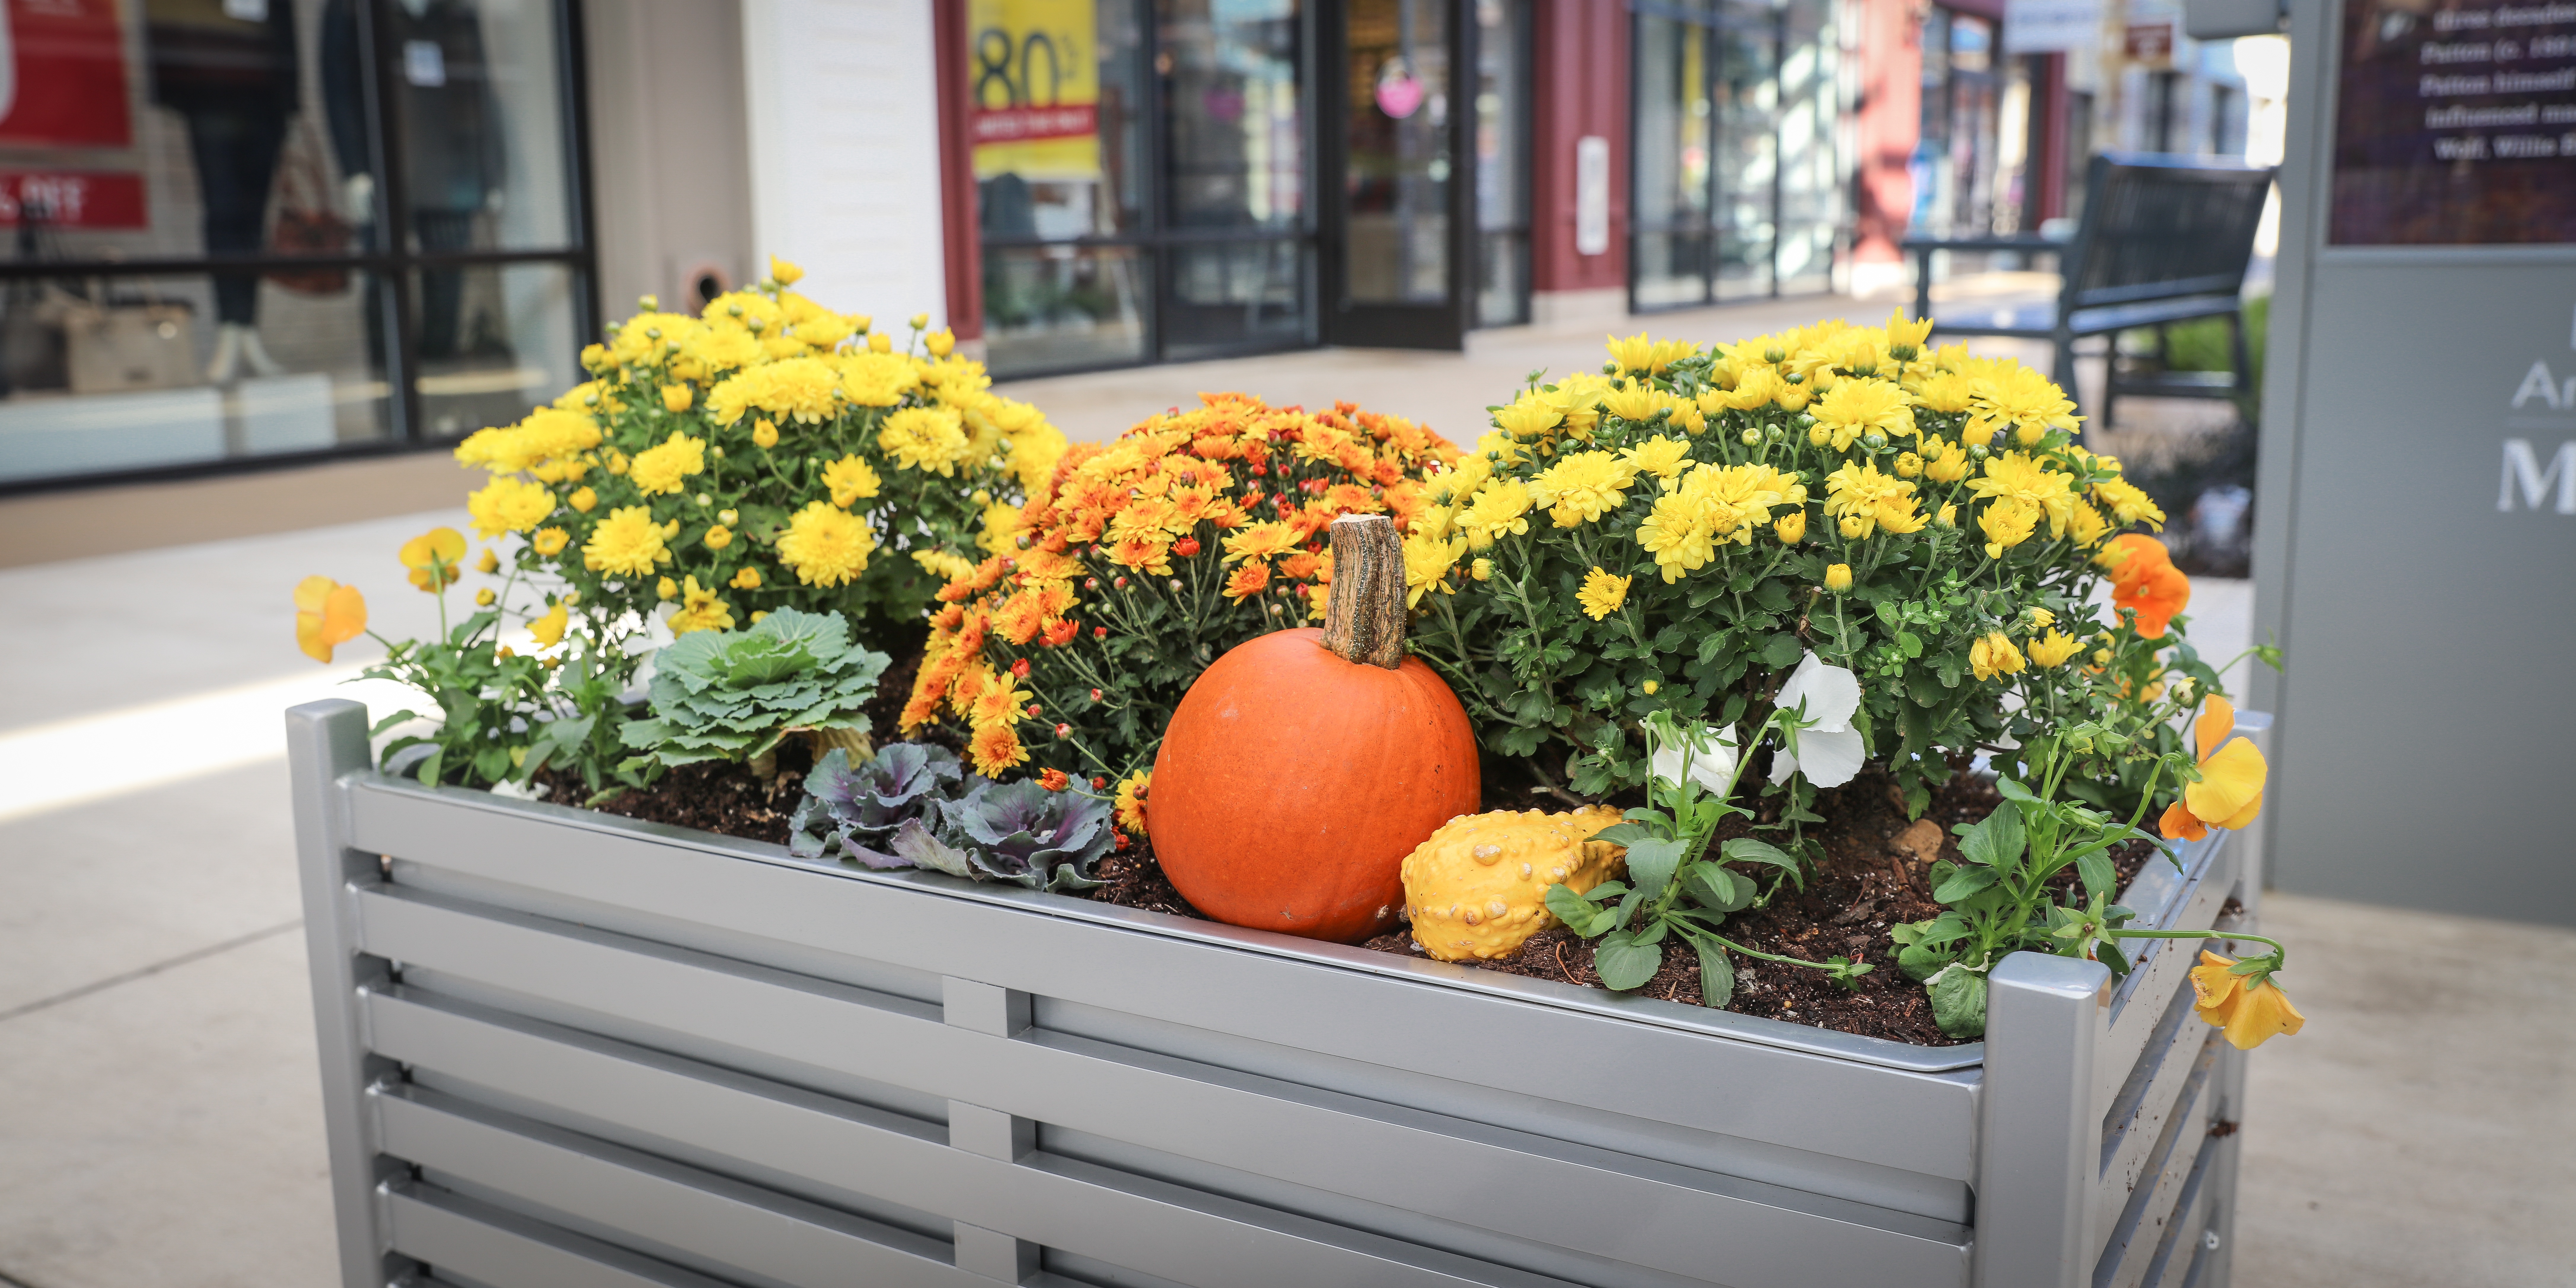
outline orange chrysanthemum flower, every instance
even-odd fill
[[[1029,760],[1029,754],[1010,724],[993,724],[977,728],[970,742],[969,750],[977,772],[987,777],[996,777]]]
[[[1226,598],[1238,602],[1257,594],[1268,586],[1270,579],[1270,568],[1266,562],[1256,560],[1239,566],[1228,581],[1222,592]]]

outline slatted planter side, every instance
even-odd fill
[[[2023,955],[1997,968],[1995,1024],[1987,1044],[1934,1050],[926,875],[862,873],[751,843],[371,774],[361,707],[318,702],[289,715],[343,1276],[351,1286],[399,1278],[472,1284],[1181,1284],[1990,1285],[2082,1282],[2098,1267],[2173,1263],[2174,1231],[2223,1211],[2233,1171],[2200,1145],[2227,1066],[2141,990],[2172,982],[2143,970],[2117,995],[2099,965]],[[2237,870],[2213,844],[2162,897],[2175,916],[2214,914]]]

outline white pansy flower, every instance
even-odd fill
[[[1685,740],[1691,743],[1688,758],[1688,778],[1722,798],[1731,786],[1742,752],[1734,726],[1711,726],[1696,732],[1676,730],[1678,737],[1659,737],[1650,762],[1650,773],[1663,783],[1678,788],[1684,779]]]
[[[1849,669],[1827,665],[1810,649],[1774,699],[1776,708],[1797,713],[1798,727],[1786,735],[1783,746],[1774,754],[1769,781],[1778,784],[1801,772],[1817,787],[1836,787],[1850,781],[1859,771],[1866,756],[1863,738],[1850,724],[1860,704],[1860,685]]]

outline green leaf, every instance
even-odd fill
[[[1683,843],[1677,839],[1657,837],[1627,843],[1626,859],[1630,879],[1635,889],[1659,897],[1669,885],[1683,855]]]
[[[1594,964],[1605,988],[1615,991],[1629,991],[1648,983],[1660,968],[1662,955],[1660,946],[1640,943],[1631,931],[1616,931],[1604,936],[1595,947]]]
[[[2106,897],[2114,893],[2115,868],[2106,851],[2096,849],[2087,851],[2078,857],[2077,865],[2081,879],[2089,893]]]
[[[1993,868],[1979,864],[1969,864],[1957,868],[1933,890],[1934,901],[1947,904],[1959,902],[1995,884],[2001,875]]]
[[[1757,891],[1755,882],[1716,863],[1701,860],[1690,863],[1684,873],[1684,891],[1695,902],[1704,908],[1723,913],[1738,911],[1750,904]]]
[[[1767,842],[1747,837],[1726,841],[1721,848],[1721,857],[1728,862],[1764,863],[1782,868],[1794,874],[1800,872],[1800,865],[1795,858]]]
[[[1800,660],[1805,648],[1804,644],[1795,634],[1783,632],[1772,635],[1764,645],[1763,660],[1768,666],[1776,670],[1792,666]]]
[[[1585,938],[1596,937],[1609,927],[1610,911],[1559,883],[1550,887],[1544,897],[1545,906],[1577,936]]]
[[[1725,1009],[1731,1002],[1735,979],[1731,959],[1722,946],[1704,937],[1694,937],[1694,946],[1697,951],[1701,968],[1701,994],[1704,1005],[1712,1009]]]
[[[1636,822],[1626,822],[1607,828],[1593,835],[1592,840],[1623,846],[1627,846],[1643,840],[1656,839],[1661,833]]]
[[[1900,971],[1916,982],[1924,980],[1955,960],[1952,955],[1920,943],[1905,946],[1898,952],[1897,961]]]
[[[1929,989],[1936,1023],[1943,1033],[1954,1038],[1983,1037],[1986,1021],[1986,979],[1981,975],[1955,965],[1940,975]]]
[[[1998,809],[1962,836],[1960,847],[1963,856],[1973,863],[1988,865],[2006,873],[2018,870],[2026,843],[2025,828],[2018,809],[2008,806]]]
[[[2112,940],[2102,940],[2095,945],[2097,958],[2112,971],[2115,977],[2124,977],[2132,969],[2122,952]]]
[[[1924,647],[1920,638],[1910,631],[1899,631],[1896,636],[1896,642],[1905,657],[1910,660],[1921,657]]]

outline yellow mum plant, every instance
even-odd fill
[[[1762,720],[1781,679],[1808,651],[1861,677],[1865,699],[1851,723],[1919,808],[1954,756],[2030,733],[2006,700],[2033,649],[2062,663],[2073,640],[2106,630],[2158,638],[2164,618],[2095,616],[2093,588],[2112,575],[2095,557],[2121,528],[2164,518],[2110,459],[2077,446],[2074,407],[2052,383],[2019,364],[1926,345],[1929,324],[1897,317],[1881,328],[1832,323],[1707,348],[1640,337],[1614,341],[1602,369],[1528,387],[1492,411],[1493,428],[1454,471],[1433,477],[1416,535],[1455,551],[1457,594],[1428,601],[1413,638],[1470,709],[1490,750],[1538,760],[1551,779],[1593,796],[1645,781],[1643,719],[1661,710],[1686,725]],[[2069,624],[2054,640],[2033,631],[2024,609],[2049,609]]]
[[[782,263],[771,281],[712,300],[697,316],[659,311],[652,300],[581,355],[593,378],[512,425],[480,431],[457,448],[457,459],[492,475],[467,503],[480,536],[526,535],[516,554],[522,568],[562,580],[597,626],[663,615],[674,632],[742,626],[782,607],[845,614],[863,642],[893,650],[914,637],[939,585],[1009,539],[1020,498],[1048,477],[1066,442],[1035,408],[992,393],[983,366],[956,354],[949,334],[914,329],[899,345],[864,316],[838,314],[786,288],[795,271]]]

